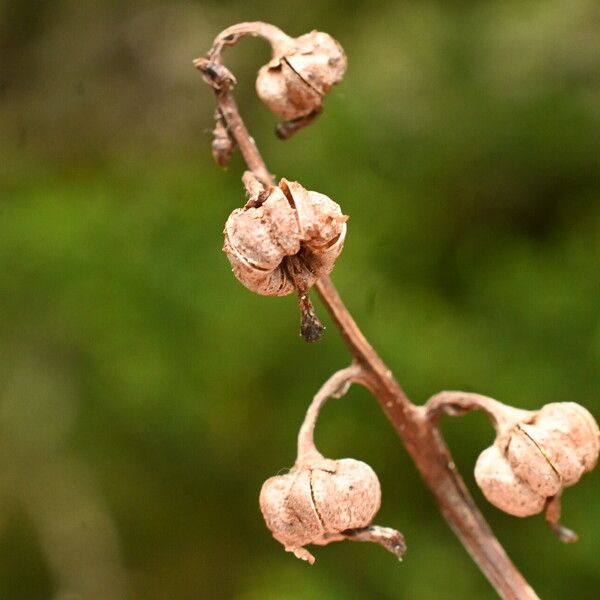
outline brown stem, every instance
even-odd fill
[[[329,277],[324,277],[315,285],[356,363],[360,366],[364,384],[374,395],[413,459],[424,481],[434,496],[443,515],[483,573],[504,600],[540,600],[507,555],[478,509],[456,469],[450,453],[434,420],[429,417],[427,409],[412,404],[387,367],[363,335],[345,306]],[[215,73],[214,65],[207,65],[206,59],[203,68],[196,64],[215,91],[217,102],[233,136],[241,150],[247,165],[264,184],[275,183],[257,148],[244,125],[230,92],[231,85],[222,85]]]
[[[535,416],[534,412],[515,408],[504,404],[490,397],[475,393],[456,391],[443,391],[433,396],[426,402],[425,407],[431,419],[438,420],[443,412],[452,416],[458,416],[473,410],[480,410],[488,416],[498,435],[506,434],[518,423],[527,423]]]
[[[210,60],[220,64],[222,53],[225,47],[233,45],[238,41],[240,37],[248,35],[256,37],[261,37],[269,42],[273,50],[274,55],[293,44],[293,39],[288,36],[280,29],[274,25],[263,22],[244,22],[229,27],[218,34],[213,43],[213,45],[207,55]]]
[[[310,462],[310,458],[316,456],[321,456],[314,443],[314,431],[317,419],[321,409],[327,400],[332,397],[339,398],[344,395],[351,384],[360,380],[361,369],[358,365],[354,364],[346,368],[338,371],[331,376],[322,386],[314,397],[312,402],[308,409],[298,435],[297,463],[301,463]]]

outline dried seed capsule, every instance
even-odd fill
[[[291,66],[285,59],[275,59],[259,70],[256,83],[257,94],[266,106],[273,112],[285,120],[291,120],[299,118],[321,109],[322,103],[322,95],[308,84]]]
[[[259,501],[262,514],[275,539],[285,546],[286,551],[294,552],[297,557],[313,562],[313,557],[302,547],[308,544],[325,544],[335,539],[343,539],[342,531],[366,527],[370,525],[380,506],[381,494],[379,481],[373,470],[363,462],[352,459],[329,460],[322,457],[306,464],[295,465],[288,474],[269,478],[262,487]]]
[[[578,404],[568,402],[548,404],[540,410],[512,423],[502,422],[494,446],[483,451],[475,465],[475,478],[487,499],[499,508],[516,516],[527,516],[541,512],[551,500],[560,496],[563,489],[576,483],[584,473],[593,469],[598,459],[600,448],[600,432],[595,421],[589,412]]]
[[[296,38],[280,39],[273,44],[273,59],[259,70],[256,85],[257,94],[272,112],[286,120],[296,120],[321,111],[325,94],[343,78],[347,64],[345,53],[339,43],[326,33],[314,31]]]
[[[315,558],[303,547],[308,544],[324,544],[345,539],[377,542],[400,558],[405,549],[403,537],[396,530],[370,525],[381,504],[381,488],[376,474],[366,463],[349,458],[334,460],[323,457],[315,447],[313,437],[314,428],[320,409],[329,396],[339,396],[344,393],[356,372],[355,366],[336,374],[324,385],[311,403],[298,437],[298,454],[295,465],[287,474],[272,477],[263,484],[259,500],[260,508],[266,523],[274,538],[297,557],[312,563]]]
[[[344,244],[347,217],[343,215],[338,204],[323,194],[307,190],[298,183],[282,179],[279,185],[266,189],[248,173],[243,178],[251,197],[245,207],[233,211],[226,223],[224,232],[225,240],[223,249],[226,253],[236,277],[245,287],[261,295],[280,296],[289,294],[296,290],[299,296],[302,318],[301,330],[303,337],[309,341],[318,339],[323,329],[308,298],[308,289],[321,277],[331,272]]]
[[[283,295],[291,293],[301,279],[306,289],[312,286],[317,279],[331,271],[344,243],[347,217],[342,214],[339,205],[323,194],[306,190],[298,183],[282,179],[278,187],[272,187],[267,190],[265,199],[258,205],[251,200],[244,208],[234,210],[226,222],[224,248],[237,278],[250,290],[263,295]],[[302,268],[292,276],[284,261],[285,257],[294,259]]]

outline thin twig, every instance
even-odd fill
[[[320,455],[314,444],[314,431],[317,418],[322,407],[329,398],[340,398],[345,394],[352,383],[360,381],[362,370],[356,363],[350,366],[336,372],[325,382],[314,397],[312,402],[308,409],[298,435],[298,441],[297,462],[305,462],[311,457],[315,455]]]
[[[479,410],[485,413],[498,433],[503,433],[511,429],[517,422],[526,422],[534,416],[534,412],[516,408],[504,404],[490,397],[476,393],[457,391],[443,391],[431,397],[424,406],[430,418],[435,421],[444,413],[453,416],[459,416],[474,410]]]
[[[350,352],[362,370],[364,384],[374,395],[413,459],[424,481],[434,496],[443,515],[478,566],[503,600],[540,600],[536,594],[509,558],[478,509],[456,469],[450,453],[435,422],[429,416],[426,408],[412,404],[387,367],[363,335],[345,306],[329,277],[325,277],[316,283],[317,290],[340,332]],[[238,144],[248,168],[266,185],[275,183],[244,124],[231,94],[231,84],[220,81],[219,72],[215,73],[214,62],[199,58],[196,64],[215,91],[216,100],[231,134]]]

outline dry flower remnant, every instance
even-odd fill
[[[379,509],[381,502],[381,492],[379,480],[371,467],[363,462],[349,458],[333,460],[324,457],[315,447],[313,436],[316,421],[321,407],[330,396],[339,397],[345,393],[352,381],[361,372],[356,367],[352,366],[333,375],[318,392],[308,410],[298,438],[298,452],[295,464],[287,474],[272,477],[265,482],[261,490],[259,503],[266,523],[274,538],[297,557],[313,564],[314,556],[303,547],[308,544],[322,545],[341,540],[369,541],[378,543],[401,559],[405,549],[404,538],[400,532],[389,528],[372,525],[372,521]]]
[[[301,312],[301,335],[308,341],[319,340],[323,330],[308,296],[308,291],[315,281],[332,270],[336,259],[342,250],[346,233],[346,219],[338,204],[323,194],[306,190],[301,184],[282,179],[278,186],[265,186],[249,172],[245,172],[243,179],[249,199],[244,207],[233,211],[226,223],[224,248],[235,275],[244,286],[255,293],[271,296],[281,296],[290,294],[295,290],[298,294]]]
[[[481,453],[475,465],[475,479],[487,499],[498,508],[514,516],[525,517],[546,511],[546,518],[552,529],[562,541],[569,543],[578,540],[575,533],[559,524],[560,512],[560,498],[564,489],[577,483],[583,474],[592,470],[597,463],[600,450],[600,431],[592,415],[583,407],[573,402],[549,403],[537,411],[526,411],[514,408],[484,396],[459,392],[445,392],[431,399],[428,404],[432,411],[444,410],[450,414],[479,408],[490,416],[496,430],[495,443]]]

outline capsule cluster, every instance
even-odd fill
[[[495,443],[480,454],[475,467],[475,479],[488,500],[503,511],[516,516],[523,517],[540,513],[551,499],[560,496],[564,488],[574,485],[584,473],[593,469],[597,462],[600,450],[600,431],[594,418],[584,407],[572,402],[546,404],[541,410],[535,412],[499,431]]]

